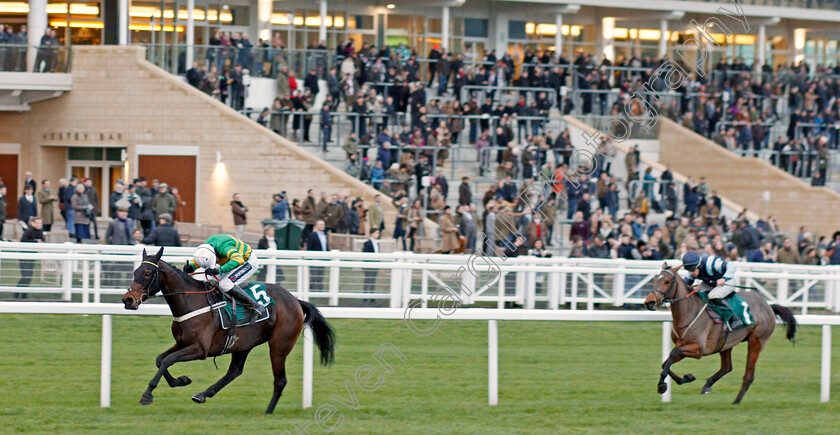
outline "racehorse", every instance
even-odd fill
[[[698,358],[720,352],[721,360],[720,370],[708,378],[700,394],[708,394],[715,383],[732,370],[731,351],[738,344],[744,341],[748,342],[748,352],[746,370],[740,391],[733,404],[739,404],[753,380],[756,362],[760,353],[775,329],[775,318],[777,314],[787,326],[786,338],[793,342],[798,324],[789,308],[777,305],[770,305],[756,292],[749,291],[738,294],[748,303],[753,324],[727,333],[724,326],[717,327],[710,314],[703,316],[707,306],[697,294],[697,290],[689,292],[687,283],[676,274],[682,266],[669,269],[666,262],[660,273],[653,281],[653,291],[646,297],[645,306],[650,310],[654,310],[663,303],[670,302],[674,328],[671,336],[676,345],[667,359],[663,363],[657,390],[661,395],[667,391],[666,376],[670,376],[678,385],[691,382],[696,379],[691,373],[681,377],[671,371],[671,366],[686,357]]]
[[[209,304],[208,293],[216,291],[204,281],[200,281],[161,260],[163,252],[162,248],[153,256],[148,256],[144,249],[142,263],[134,272],[134,279],[122,300],[127,310],[137,310],[142,303],[160,292],[168,304],[175,318],[171,327],[175,344],[156,358],[157,372],[150,382],[140,401],[144,406],[153,402],[152,393],[163,375],[170,387],[186,386],[192,382],[186,375],[175,379],[167,370],[175,363],[218,356],[223,353],[228,334],[221,326],[221,321]],[[333,329],[314,305],[297,299],[289,291],[278,285],[266,284],[266,291],[276,303],[268,308],[271,316],[267,320],[236,329],[238,338],[227,351],[232,355],[228,371],[220,380],[201,393],[192,396],[192,400],[198,403],[205,403],[206,399],[213,396],[242,373],[247,356],[255,346],[268,342],[274,377],[274,391],[266,412],[272,414],[286,384],[285,362],[304,326],[308,325],[312,330],[322,365],[331,365],[334,359],[335,335]]]

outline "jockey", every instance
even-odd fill
[[[738,319],[731,307],[724,299],[734,292],[734,288],[727,284],[728,281],[734,278],[735,270],[735,266],[731,263],[727,263],[723,258],[716,256],[701,256],[694,252],[687,252],[682,259],[683,267],[689,272],[695,284],[699,281],[708,287],[701,290],[708,291],[708,298],[709,302],[721,308],[723,320],[731,330],[733,325],[729,325],[729,320],[733,318]],[[685,281],[691,281],[688,277]]]
[[[188,261],[183,268],[184,272],[190,273],[199,268],[203,268],[206,274],[214,277],[220,290],[253,311],[251,318],[251,323],[265,313],[265,308],[259,304],[239,286],[246,282],[257,270],[256,256],[252,254],[252,247],[231,235],[219,234],[210,237],[194,251],[194,258]]]

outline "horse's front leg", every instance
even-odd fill
[[[174,363],[193,360],[197,359],[203,356],[204,352],[201,346],[196,342],[187,347],[171,353],[162,359],[159,370],[151,380],[147,389],[142,396],[140,403],[143,405],[148,405],[152,403],[153,399],[152,392],[157,386],[165,371]]]
[[[691,382],[696,379],[693,375],[689,374],[683,377],[678,376],[671,370],[671,366],[687,356],[699,358],[700,353],[698,344],[691,343],[684,346],[676,347],[673,349],[668,358],[662,365],[662,370],[660,374],[660,379],[658,383],[658,390],[659,394],[664,394],[667,390],[667,385],[665,382],[666,377],[670,376],[679,385]]]
[[[171,375],[168,370],[163,371],[163,376],[166,381],[171,388],[179,387],[188,385],[191,383],[191,379],[186,376],[181,376],[176,379]],[[177,343],[159,355],[156,359],[156,367],[160,368],[162,363],[163,359],[170,354],[176,351],[181,348]]]

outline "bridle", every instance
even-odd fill
[[[668,303],[672,303],[688,299],[693,296],[697,293],[699,286],[683,297],[678,298],[674,298],[668,294],[672,294],[676,296],[677,286],[676,280],[680,278],[669,269],[664,269],[662,273],[666,273],[670,275],[672,279],[668,287],[664,292],[656,289],[655,285],[653,291],[656,295],[661,295],[661,299],[659,301],[660,304]]]
[[[147,301],[160,290],[160,270],[159,265],[150,261],[145,260],[140,263],[143,264],[147,264],[154,267],[152,275],[145,283],[136,282],[144,287],[144,291],[142,293],[129,287],[128,292],[138,299],[141,305]],[[139,298],[137,295],[139,292]]]
[[[154,271],[152,276],[144,283],[137,282],[145,288],[145,292],[140,292],[129,287],[127,291],[134,297],[140,301],[140,304],[146,303],[149,299],[184,294],[207,294],[212,292],[215,288],[207,282],[205,280],[205,291],[184,291],[158,295],[157,293],[161,290],[160,269],[159,265],[150,261],[145,260],[140,263],[154,266]],[[204,273],[205,272],[192,272],[191,276]]]

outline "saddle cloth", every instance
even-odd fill
[[[264,307],[268,307],[275,305],[275,301],[268,295],[265,285],[257,282],[252,282],[242,288],[247,293],[259,304]],[[231,325],[231,319],[234,318],[231,297],[225,294],[221,294],[225,304],[217,308],[221,321],[223,329],[229,329]],[[245,307],[241,304],[237,304],[235,317],[236,327],[249,325],[251,310]],[[266,310],[265,314],[258,317],[254,323],[257,323],[266,320],[270,317],[270,310]]]
[[[754,321],[750,311],[750,308],[746,300],[735,292],[723,299],[732,309],[735,317],[736,316],[741,320],[741,324],[736,329],[746,326],[752,325]],[[711,309],[710,313],[715,323],[722,323],[723,314],[722,309],[726,309],[725,308],[712,304],[708,304],[708,308]],[[704,302],[708,303],[708,292],[701,292],[703,291],[697,293]]]

